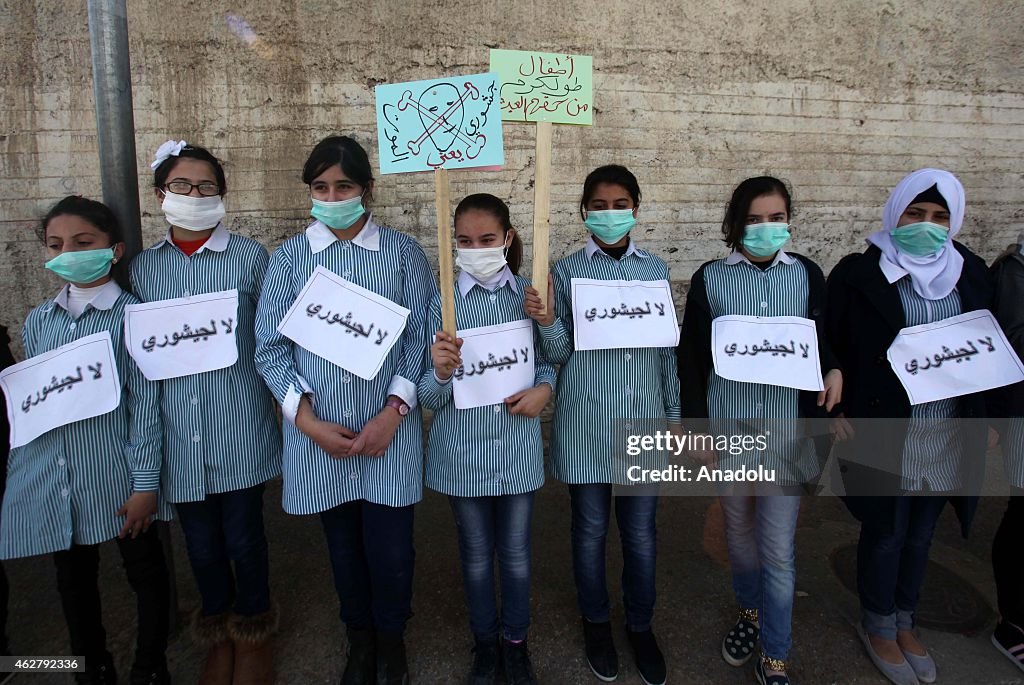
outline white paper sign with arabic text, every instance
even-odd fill
[[[453,373],[453,392],[455,405],[459,410],[504,403],[505,398],[534,386],[535,376],[534,341],[532,320],[526,319],[511,323],[461,330],[456,333],[464,341],[460,352],[464,364]]]
[[[774,385],[818,392],[824,388],[818,348],[817,330],[814,321],[800,317],[760,317],[737,315],[715,317],[712,324],[712,355],[715,372],[722,378],[740,382]]]
[[[389,353],[403,333],[410,310],[341,277],[322,266],[318,265],[278,327],[281,333],[305,349],[367,381],[376,377]]]
[[[977,310],[932,323],[902,329],[887,352],[887,357],[913,405],[970,394],[1008,385],[1024,380],[1024,367],[1007,340],[995,317],[987,310]]]
[[[8,418],[11,426],[10,443],[12,448],[23,446],[52,429],[81,420],[103,415],[117,408],[121,398],[120,382],[109,331],[104,331],[77,340],[9,367],[0,374],[0,381],[6,398]]]
[[[675,347],[679,340],[679,330],[670,286],[667,280],[651,281],[627,281],[572,278],[571,285],[575,350],[587,350],[655,347]]]
[[[201,373],[232,366],[238,359],[235,329],[238,321],[238,291],[234,289],[188,297],[128,305],[125,308],[125,343],[130,354],[147,379],[155,381]]]

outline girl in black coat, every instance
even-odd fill
[[[902,328],[941,320],[990,306],[992,292],[985,262],[953,239],[963,223],[964,195],[960,182],[950,172],[924,168],[903,178],[885,205],[882,230],[869,237],[867,251],[844,258],[829,275],[827,315],[829,338],[846,379],[837,429],[846,505],[862,525],[858,549],[858,587],[862,611],[860,634],[870,657],[884,675],[899,685],[935,682],[935,663],[913,631],[913,619],[936,523],[948,497],[954,500],[965,534],[976,499],[949,496],[970,489],[981,469],[986,448],[985,422],[960,420],[985,417],[985,397],[980,393],[913,405],[885,355]]]

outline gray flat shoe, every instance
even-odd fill
[[[903,651],[903,655],[912,668],[918,679],[922,683],[930,684],[936,682],[937,676],[936,664],[929,652],[922,656],[916,655]]]
[[[856,627],[857,633],[865,647],[869,657],[876,667],[888,680],[896,685],[919,685],[920,682],[912,666],[906,660],[901,664],[891,664],[880,657],[875,651],[866,632],[861,625],[857,623]]]

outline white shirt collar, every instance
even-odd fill
[[[596,243],[592,235],[589,235],[585,246],[585,250],[588,258],[593,258],[594,255],[599,252],[606,254]],[[635,254],[640,257],[648,257],[649,255],[645,252],[636,248],[635,243],[630,236],[628,247],[625,253],[623,254],[623,258],[627,256]]]
[[[745,262],[752,266],[756,266],[739,250],[734,250],[725,260],[726,265],[733,265]],[[797,259],[780,249],[773,260],[771,266],[781,262],[787,264],[793,264]]]
[[[896,263],[887,258],[883,252],[879,259],[879,266],[889,284],[895,283],[910,273]]]
[[[330,228],[317,219],[306,228],[306,236],[313,254],[318,253],[326,249],[335,242],[340,241]],[[371,251],[380,251],[380,228],[374,220],[372,213],[370,212],[363,227],[355,237],[349,242]]]
[[[475,285],[487,290],[487,288],[468,273],[462,269],[457,278],[457,282],[460,293],[464,299],[470,291]],[[518,292],[518,284],[510,268],[506,265],[500,274],[496,283],[489,291],[494,291],[507,284],[516,292]]]
[[[230,238],[230,232],[219,222],[207,240],[194,254],[197,254],[207,249],[218,252],[223,252],[227,248]],[[170,228],[163,240],[159,242],[150,249],[155,249],[160,247],[165,244],[174,245]]]
[[[113,278],[107,283],[97,288],[98,292],[87,305],[100,310],[107,310],[111,309],[123,291]],[[71,284],[65,284],[54,299],[54,303],[69,311],[68,302],[68,295]]]

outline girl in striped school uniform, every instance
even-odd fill
[[[621,536],[624,570],[622,579],[627,631],[640,677],[649,685],[665,682],[665,661],[651,629],[655,600],[656,522],[657,493],[649,493],[613,496],[612,484],[617,482],[619,447],[613,437],[621,426],[630,431],[633,424],[618,422],[640,420],[677,427],[680,421],[680,400],[675,351],[672,347],[641,347],[576,350],[574,344],[572,287],[574,278],[613,281],[669,281],[668,266],[660,259],[639,248],[631,238],[641,197],[636,178],[626,167],[611,165],[595,169],[585,180],[579,212],[591,234],[583,247],[555,263],[545,306],[536,290],[528,289],[526,310],[540,325],[543,355],[561,367],[551,446],[554,476],[568,484],[571,499],[573,566],[589,666],[598,678],[610,682],[618,676],[618,659],[612,636],[605,566],[605,545],[613,503]]]
[[[229,291],[238,296],[233,325],[238,361],[224,368],[189,373],[162,380],[161,407],[164,430],[163,489],[167,500],[175,504],[202,604],[193,617],[193,637],[208,650],[200,681],[203,685],[270,683],[273,675],[270,637],[277,624],[277,610],[271,605],[267,545],[263,522],[263,493],[266,481],[280,475],[280,433],[272,397],[255,368],[254,315],[270,255],[257,241],[230,233],[223,224],[226,184],[223,166],[207,149],[180,141],[167,141],[158,149],[153,164],[155,193],[170,227],[165,237],[133,260],[131,274],[135,292],[145,303]]]
[[[936,681],[936,664],[914,630],[914,616],[936,525],[948,499],[952,501],[966,536],[978,498],[954,494],[977,476],[971,471],[983,463],[987,440],[986,394],[974,393],[914,405],[885,355],[902,328],[938,322],[963,313],[991,308],[993,291],[984,261],[954,239],[962,226],[965,210],[964,188],[954,174],[938,169],[921,169],[906,176],[891,193],[884,208],[881,229],[868,237],[868,249],[841,259],[828,278],[829,339],[847,379],[836,427],[841,459],[846,506],[861,523],[857,557],[857,580],[861,611],[858,633],[872,662],[893,684],[902,685]]]
[[[699,455],[725,469],[766,467],[776,474],[776,482],[723,486],[720,502],[724,513],[733,586],[740,609],[738,620],[722,640],[721,655],[732,667],[747,663],[760,639],[761,654],[755,665],[755,678],[762,685],[789,685],[785,662],[791,645],[791,621],[796,574],[794,537],[800,505],[799,486],[817,476],[817,460],[806,460],[811,444],[790,432],[800,417],[823,417],[841,397],[842,376],[826,342],[824,311],[826,284],[821,270],[813,261],[782,249],[790,238],[791,197],[784,183],[774,177],[747,178],[734,190],[722,224],[725,244],[732,250],[728,257],[707,262],[691,277],[678,351],[683,414],[688,428],[702,434],[709,426],[712,436],[750,433],[743,425],[761,425],[772,437],[769,450],[738,455],[707,452]],[[778,385],[728,380],[715,373],[711,347],[713,319],[729,315],[765,317],[799,317],[813,320],[817,328],[819,367],[825,371],[823,392],[809,392]]]
[[[350,137],[332,136],[318,142],[304,165],[302,177],[311,192],[313,221],[302,234],[288,239],[272,255],[256,315],[256,365],[284,412],[283,507],[290,514],[320,514],[348,638],[348,656],[342,683],[405,683],[408,679],[403,633],[411,610],[413,559],[413,505],[422,498],[423,423],[415,391],[427,358],[426,316],[437,286],[421,246],[409,236],[378,224],[364,206],[372,199],[373,177],[366,151]],[[404,330],[373,377],[368,380],[306,349],[280,333],[277,328],[318,266],[409,311]],[[350,338],[333,338],[344,345]],[[344,301],[325,305],[344,307]]]
[[[130,684],[170,683],[165,657],[169,616],[169,582],[162,546],[152,519],[170,519],[170,510],[158,501],[161,463],[161,428],[158,385],[146,379],[127,352],[123,332],[125,306],[139,302],[132,294],[122,290],[111,276],[111,267],[122,259],[125,246],[116,216],[104,204],[78,196],[68,196],[56,204],[42,220],[42,230],[49,259],[45,266],[68,282],[55,297],[30,311],[22,333],[26,356],[32,358],[91,335],[109,333],[120,383],[119,405],[108,413],[62,425],[11,451],[0,528],[0,558],[6,559],[53,553],[61,602],[70,635],[71,654],[84,658],[86,671],[74,674],[78,683],[116,684],[117,680],[112,655],[107,651],[98,588],[99,543],[115,539],[129,582],[137,597],[138,634]]]
[[[551,362],[536,356],[539,340],[524,351],[534,359],[534,374],[529,387],[510,394],[503,402],[460,409],[453,400],[453,372],[465,373],[460,352],[463,342],[442,331],[440,297],[432,299],[430,325],[438,331],[430,351],[432,363],[419,381],[419,396],[424,406],[435,412],[429,435],[426,465],[426,486],[447,495],[456,521],[466,597],[475,644],[470,683],[484,685],[495,682],[500,653],[508,685],[529,685],[535,682],[526,645],[529,613],[531,525],[534,495],[544,482],[543,449],[539,416],[552,394],[556,372]],[[455,317],[458,331],[525,321],[529,326],[530,338],[536,337],[535,324],[525,317],[524,294],[529,282],[517,274],[522,260],[522,244],[511,223],[507,205],[492,194],[473,194],[462,200],[456,208],[454,222],[460,272],[455,284]],[[495,596],[494,559],[497,555],[502,590],[500,620]]]

